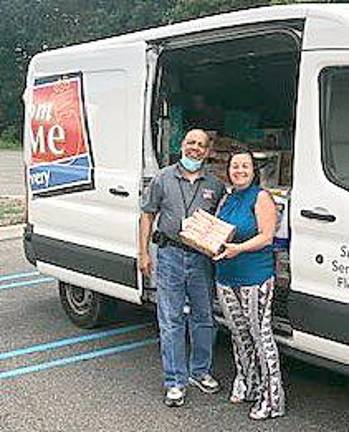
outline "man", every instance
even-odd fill
[[[219,389],[219,383],[211,377],[213,330],[212,305],[213,279],[211,262],[209,258],[183,245],[177,235],[181,229],[181,221],[191,215],[198,208],[214,213],[224,189],[223,185],[214,177],[204,171],[204,162],[209,154],[209,137],[203,130],[197,129],[188,132],[181,144],[181,158],[179,162],[161,170],[150,185],[148,194],[143,204],[140,225],[140,268],[145,276],[150,276],[152,269],[152,263],[149,251],[149,245],[155,216],[159,214],[157,230],[154,240],[158,245],[157,280],[157,307],[160,332],[161,351],[165,380],[166,395],[164,401],[167,406],[179,406],[184,405],[187,383],[198,387],[206,393],[216,393]],[[183,311],[187,298],[190,306],[189,329],[191,348],[188,371],[186,355],[186,319]]]

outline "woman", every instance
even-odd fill
[[[232,332],[233,349],[236,369],[230,400],[233,403],[253,400],[254,404],[250,412],[250,418],[257,420],[284,415],[284,392],[282,386],[278,352],[271,328],[271,307],[274,285],[274,265],[272,245],[277,219],[276,207],[269,193],[259,187],[259,176],[252,153],[241,147],[233,149],[228,166],[228,177],[233,187],[233,192],[226,197],[218,213],[219,218],[236,226],[236,234],[233,243],[227,243],[225,251],[216,257],[217,267],[217,284],[218,296],[223,312]]]

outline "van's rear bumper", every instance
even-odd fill
[[[24,247],[26,258],[31,264],[36,265],[37,261],[87,275],[107,281],[117,283],[131,288],[138,289],[137,274],[137,262],[136,258],[119,254],[112,252],[69,242],[60,239],[48,237],[34,232],[33,225],[27,224],[24,231]]]
[[[31,264],[36,265],[36,256],[34,247],[32,239],[33,239],[33,225],[28,223],[27,223],[24,229],[23,239],[23,243],[25,255],[27,259]]]

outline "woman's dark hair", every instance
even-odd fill
[[[230,156],[227,165],[227,175],[228,179],[232,184],[229,172],[229,168],[233,157],[239,154],[247,154],[251,157],[253,168],[254,173],[254,177],[252,183],[252,184],[257,185],[261,184],[260,183],[260,173],[258,165],[256,160],[253,155],[252,151],[247,148],[249,147],[242,145],[233,145],[230,152]]]

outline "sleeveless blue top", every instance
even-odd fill
[[[244,252],[231,259],[225,259],[216,263],[216,277],[218,282],[223,285],[234,287],[254,285],[260,285],[274,275],[274,267],[273,248],[271,244],[260,250],[251,252]],[[236,226],[236,232],[232,242],[237,243],[241,243],[252,238],[258,234],[258,228],[255,213],[255,206],[258,195],[262,189],[259,186],[251,185],[247,189],[236,191],[229,195],[218,213],[218,218]]]

